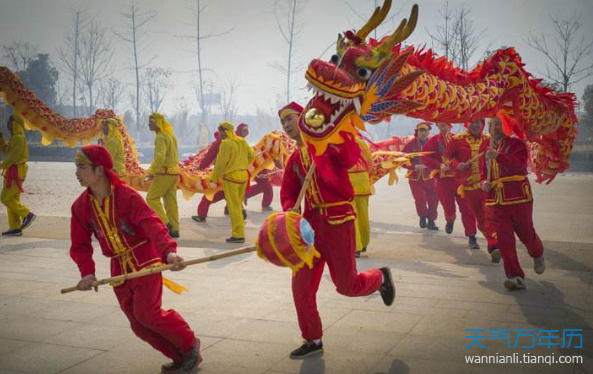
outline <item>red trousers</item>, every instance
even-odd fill
[[[273,198],[273,188],[268,178],[255,178],[254,180],[256,184],[251,186],[246,193],[245,198],[248,199],[261,193],[263,194],[262,201],[262,207],[267,207],[271,205]]]
[[[533,207],[533,202],[504,206],[500,205],[488,206],[487,211],[488,218],[496,232],[499,249],[502,257],[506,276],[511,277],[518,276],[523,277],[525,276],[518,259],[516,248],[515,233],[519,239],[526,247],[529,254],[532,258],[540,258],[543,254],[543,245],[535,230],[532,219]]]
[[[409,180],[410,189],[414,199],[417,213],[419,217],[425,217],[430,221],[435,221],[437,217],[438,198],[436,184],[436,179],[431,179],[429,180],[419,180],[417,181]]]
[[[195,335],[185,320],[175,311],[162,309],[162,277],[160,273],[126,281],[123,285],[113,288],[121,308],[127,317],[134,333],[164,355],[174,361],[180,361],[183,354],[195,344]]]
[[[480,189],[474,190],[464,190],[464,198],[474,214],[478,229],[482,232],[488,243],[488,251],[491,252],[493,248],[497,243],[494,233],[494,229],[491,224],[490,220],[487,219],[486,212],[485,199],[486,193]]]
[[[292,279],[292,291],[302,337],[307,340],[320,339],[322,335],[322,325],[316,302],[316,296],[323,273],[325,263],[327,263],[332,280],[336,287],[337,292],[343,295],[352,297],[369,295],[377,291],[382,284],[383,278],[382,272],[377,269],[371,269],[359,274],[357,270],[355,258],[355,249],[356,245],[354,220],[348,221],[338,225],[330,225],[319,212],[319,210],[315,210],[309,220],[315,232],[315,247],[322,257],[314,260],[312,269],[306,266],[299,270]]]
[[[449,178],[439,178],[437,181],[437,189],[439,200],[443,208],[446,222],[454,222],[456,219],[456,212],[455,201],[460,208],[459,209],[466,236],[475,235],[477,231],[475,217],[468,205],[465,199],[458,195],[457,190],[459,185],[455,178],[451,177]]]
[[[224,193],[223,191],[219,191],[214,194],[212,202],[211,200],[210,202],[206,197],[207,196],[202,196],[202,198],[198,206],[197,211],[197,215],[201,217],[207,217],[210,205],[219,201],[225,199]]]

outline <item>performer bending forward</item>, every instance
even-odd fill
[[[91,237],[94,233],[104,255],[111,258],[111,275],[115,276],[166,263],[177,264],[173,270],[180,270],[182,258],[176,254],[177,245],[171,238],[165,225],[137,192],[128,186],[112,171],[113,165],[110,155],[103,146],[90,145],[82,148],[76,155],[76,175],[81,185],[88,188],[76,199],[72,206],[70,255],[78,266],[82,277],[77,286],[79,290],[90,290],[92,282],[96,280]],[[162,275],[158,273],[112,285],[121,308],[129,320],[133,333],[173,361],[162,366],[162,373],[185,371],[190,373],[201,363],[200,343],[187,323],[175,310],[162,310]]]
[[[331,180],[325,177],[316,169],[310,184],[306,191],[304,215],[315,231],[315,247],[322,256],[314,260],[312,269],[303,266],[292,279],[292,291],[304,344],[290,354],[290,358],[302,358],[322,351],[322,323],[317,309],[316,296],[326,262],[328,266],[331,277],[339,293],[351,297],[369,295],[379,290],[384,303],[389,306],[394,302],[395,293],[390,268],[371,269],[359,274],[356,267],[355,252],[356,241],[355,232],[355,215],[351,202],[353,198],[353,189],[348,176],[348,169],[354,165],[347,165],[339,151],[333,149],[330,156],[335,176],[339,181],[339,186],[332,184]],[[290,156],[286,166],[280,193],[283,210],[293,209],[308,170],[313,164],[309,152],[301,139],[298,127],[298,117],[294,112],[303,110],[297,103],[290,103],[278,112],[286,133],[298,143],[299,149]],[[283,114],[291,116],[291,120],[285,120]]]

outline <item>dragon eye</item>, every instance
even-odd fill
[[[331,56],[330,61],[332,63],[336,65],[338,64],[340,60],[340,56],[337,54],[335,54]]]
[[[356,72],[357,77],[363,80],[367,80],[371,77],[373,70],[366,68],[358,68]]]

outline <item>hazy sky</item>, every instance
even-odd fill
[[[234,79],[239,82],[238,101],[240,113],[254,113],[257,106],[269,112],[276,104],[276,96],[284,92],[285,80],[281,73],[269,66],[273,63],[284,60],[286,53],[286,47],[278,32],[273,12],[274,0],[201,0],[207,7],[203,20],[203,28],[206,33],[217,33],[233,28],[230,33],[203,42],[203,64],[208,70],[207,77],[217,87],[223,87],[225,80]],[[529,33],[551,33],[550,13],[566,17],[577,11],[585,22],[582,29],[589,38],[593,38],[593,0],[477,0],[471,1],[449,0],[450,7],[455,8],[464,4],[472,9],[471,17],[484,32],[480,49],[475,58],[481,56],[490,43],[493,49],[503,45],[514,46],[523,58],[527,70],[537,75],[538,69],[543,70],[545,59],[528,45],[526,39]],[[120,13],[129,2],[118,0],[0,0],[0,45],[15,41],[29,41],[51,56],[56,64],[58,50],[63,44],[64,34],[71,26],[71,9],[80,8],[85,9],[105,26],[114,29],[122,28],[123,19]],[[195,104],[195,97],[191,87],[196,78],[196,58],[192,52],[193,42],[175,37],[176,35],[191,34],[194,29],[191,8],[195,6],[195,0],[139,0],[134,3],[144,10],[155,10],[158,16],[152,21],[141,56],[144,61],[155,56],[152,66],[171,69],[173,73],[171,80],[174,88],[167,96],[164,112],[175,112],[175,100],[183,96]],[[324,58],[331,56],[337,34],[347,29],[360,28],[362,23],[348,5],[356,8],[361,13],[370,14],[374,0],[309,0],[300,16],[302,25],[296,46],[297,62],[304,65],[332,45]],[[419,0],[420,12],[418,26],[408,42],[415,45],[430,44],[427,29],[433,31],[444,2],[435,0]],[[132,89],[131,50],[121,40],[113,35],[113,76],[123,81]],[[304,102],[307,95],[302,71],[294,81],[294,99]],[[397,21],[407,15],[412,4],[395,1],[392,11],[403,10]],[[581,98],[585,84],[593,84],[593,77],[572,88]],[[127,94],[126,101],[119,109],[128,106]]]

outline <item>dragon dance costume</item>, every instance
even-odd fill
[[[93,258],[92,234],[98,241],[103,254],[111,259],[111,275],[115,276],[132,272],[166,263],[167,254],[176,251],[177,245],[171,238],[166,227],[155,213],[135,190],[125,184],[111,171],[113,164],[108,152],[102,146],[90,145],[82,148],[77,155],[77,163],[81,162],[104,167],[111,183],[111,193],[104,199],[100,201],[95,198],[89,189],[85,190],[72,205],[70,256],[77,265],[82,277],[95,274],[95,265]],[[199,343],[186,321],[175,310],[162,310],[162,293],[163,277],[159,273],[138,278],[113,285],[119,304],[129,321],[134,334],[174,361],[180,361],[184,353]],[[179,293],[178,285],[166,283]]]

